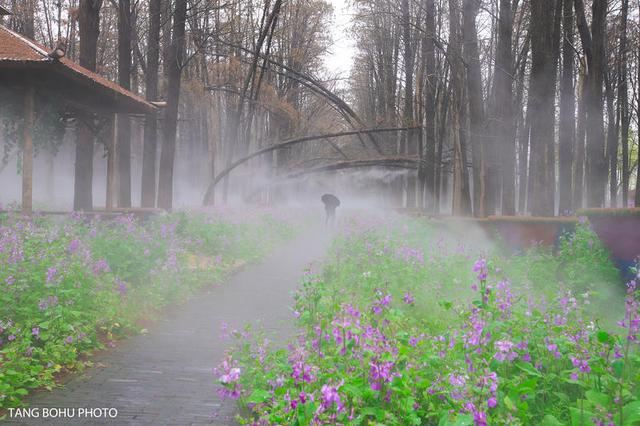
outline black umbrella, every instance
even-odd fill
[[[322,202],[324,203],[327,208],[335,209],[336,208],[340,205],[340,201],[335,195],[331,194],[323,194],[321,198]]]

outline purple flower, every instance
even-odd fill
[[[338,412],[340,412],[344,410],[338,391],[339,386],[333,386],[323,385],[321,389],[322,399],[321,405],[322,411],[329,409],[335,402]]]
[[[77,239],[73,239],[70,243],[68,249],[69,253],[73,254],[79,247],[80,245],[80,241]]]
[[[224,374],[219,377],[219,381],[225,384],[227,384],[238,381],[240,377],[241,371],[240,369],[236,367],[237,368],[231,368],[228,373]]]
[[[494,345],[498,351],[494,356],[495,359],[502,362],[506,360],[511,361],[517,357],[517,353],[513,350],[514,346],[513,342],[506,340],[501,341],[495,341]]]
[[[74,339],[73,338],[72,336],[67,336],[64,341],[65,344],[72,344]]]
[[[6,284],[9,285],[13,285],[15,282],[15,278],[11,275],[5,279]]]
[[[496,398],[492,396],[487,401],[487,406],[490,408],[494,408],[496,407],[498,403]]]
[[[449,377],[449,382],[452,386],[457,387],[461,387],[465,386],[466,382],[466,378],[462,375],[458,375],[450,374]]]
[[[117,285],[117,291],[121,294],[119,295],[124,296],[126,295],[128,291],[127,284],[123,281],[120,279],[116,277],[115,280],[115,281]]]
[[[51,283],[55,278],[57,274],[57,268],[53,267],[49,268],[48,268],[46,276],[46,283]]]
[[[105,272],[109,272],[110,270],[109,266],[106,260],[104,259],[98,259],[93,266],[93,274],[97,276]]]
[[[404,295],[403,300],[404,302],[409,305],[413,305],[415,301],[413,296],[408,292]]]
[[[40,331],[39,327],[33,327],[32,330],[32,335],[38,338],[39,338],[40,332]]]
[[[477,426],[486,426],[487,424],[486,414],[482,411],[474,411],[474,425]]]
[[[481,258],[481,259],[477,260],[474,265],[472,269],[472,270],[478,274],[477,276],[478,280],[482,281],[486,281],[488,273],[486,260]]]
[[[8,340],[10,341],[14,341],[16,338],[17,337],[13,334],[12,334],[8,336]]]

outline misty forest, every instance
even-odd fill
[[[640,1],[619,0],[0,0],[0,421],[11,424],[222,425],[640,425]]]

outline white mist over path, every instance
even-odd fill
[[[261,263],[247,266],[223,283],[177,307],[149,328],[149,334],[136,336],[120,342],[118,348],[92,358],[96,366],[80,374],[72,375],[64,388],[38,392],[26,400],[31,407],[116,407],[119,413],[117,419],[85,421],[58,421],[33,419],[26,422],[12,421],[8,423],[60,425],[78,424],[159,425],[237,424],[232,420],[237,409],[234,401],[228,400],[221,403],[216,393],[217,378],[212,373],[213,367],[219,364],[231,342],[227,339],[221,339],[221,325],[226,322],[230,329],[242,330],[246,323],[260,324],[272,341],[272,345],[280,344],[295,334],[292,310],[293,300],[292,293],[299,285],[305,270],[310,263],[322,259],[331,241],[331,234],[324,228],[319,226],[305,232],[290,242],[275,250]]]

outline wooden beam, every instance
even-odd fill
[[[32,199],[33,177],[33,142],[32,135],[34,116],[34,86],[32,80],[28,79],[25,86],[24,110],[23,147],[22,170],[22,213],[29,216],[32,212]]]

